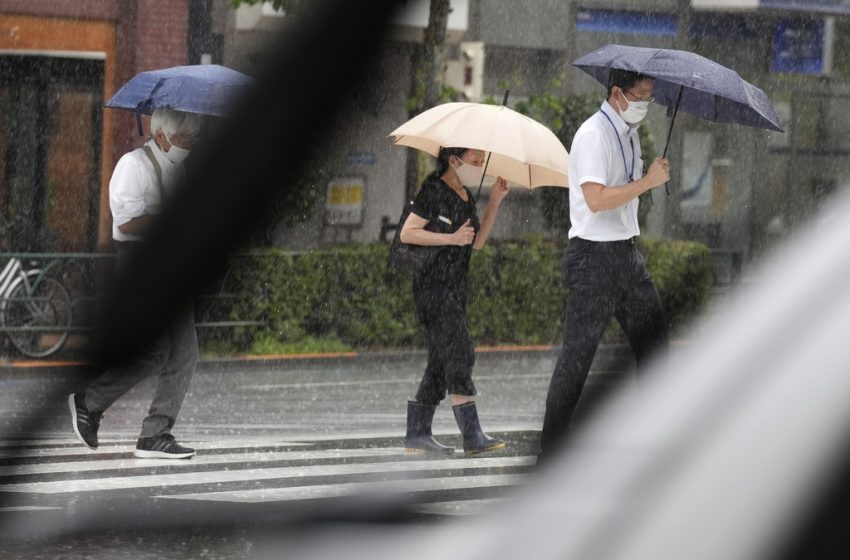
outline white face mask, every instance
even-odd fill
[[[484,172],[483,166],[475,166],[461,162],[460,166],[454,168],[457,175],[463,185],[469,187],[476,187],[480,185]]]
[[[188,157],[190,150],[176,146],[172,140],[173,134],[166,132],[165,134],[167,139],[171,145],[168,151],[164,153],[167,159],[169,159],[173,164],[177,165],[183,162]]]
[[[165,152],[165,156],[173,163],[177,165],[183,162],[188,156],[190,151],[186,149],[178,147],[172,144],[168,152]]]
[[[648,112],[649,102],[645,101],[639,101],[631,102],[623,96],[627,104],[627,109],[620,111],[620,115],[627,124],[635,125],[641,122],[646,116]]]

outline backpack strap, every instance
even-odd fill
[[[157,178],[157,185],[161,200],[161,206],[164,207],[166,202],[166,193],[164,187],[162,176],[162,171],[161,167],[156,159],[152,149],[148,144],[144,144],[143,148],[154,167]]]

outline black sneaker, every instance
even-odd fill
[[[91,449],[97,449],[98,445],[98,439],[97,434],[102,416],[102,413],[95,413],[91,412],[85,407],[83,394],[73,393],[68,396],[68,404],[71,414],[74,431],[79,440]]]
[[[195,450],[190,448],[184,447],[177,443],[173,435],[169,434],[162,434],[164,435],[147,438],[139,438],[137,442],[137,446],[134,452],[135,457],[140,458],[155,458],[178,459],[190,458],[195,455]]]

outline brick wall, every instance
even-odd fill
[[[68,18],[112,20],[118,19],[121,0],[0,0],[0,14],[4,13],[37,16]]]
[[[117,48],[119,62],[116,81],[119,86],[127,81],[138,72],[173,66],[187,64],[189,15],[188,0],[119,0],[121,16],[118,21],[118,43]],[[136,130],[135,118],[128,113],[116,115],[114,132],[113,159],[116,163],[122,154],[139,145],[142,141]]]
[[[137,12],[136,47],[136,66],[138,71],[185,64],[187,59],[188,31],[188,0],[138,0]]]

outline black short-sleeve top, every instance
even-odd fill
[[[465,201],[447,184],[439,178],[429,178],[423,185],[414,201],[412,212],[429,222],[429,229],[448,234],[456,232],[468,219],[477,234],[480,226],[472,193],[464,186],[467,197]],[[473,245],[462,246],[442,246],[431,264],[416,280],[416,289],[430,288],[465,292],[467,274]]]

